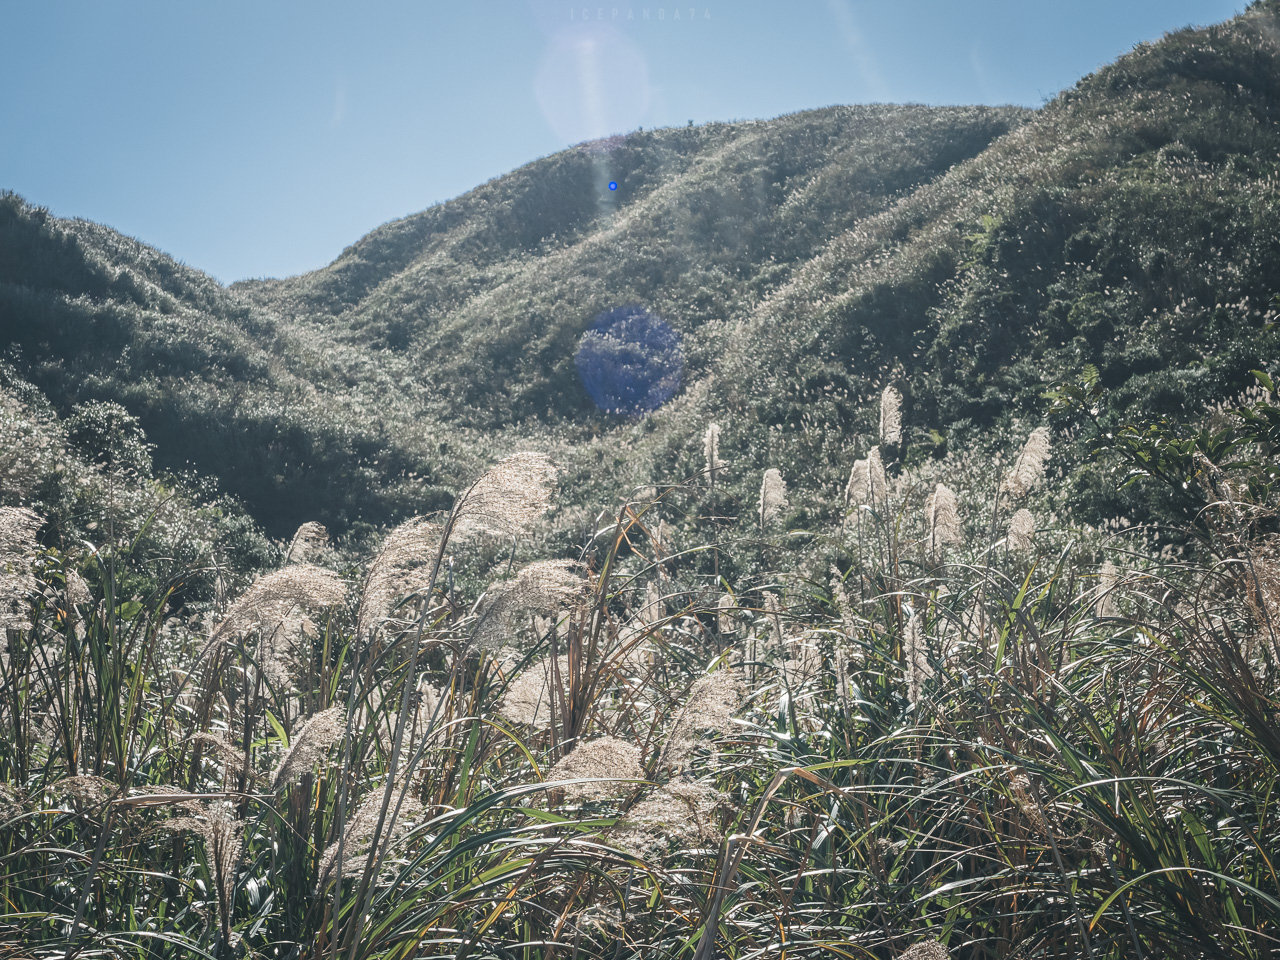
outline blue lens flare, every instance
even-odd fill
[[[679,334],[660,318],[638,305],[633,304],[615,308],[600,314],[580,339],[575,356],[575,363],[585,389],[599,408],[607,412],[636,416],[658,409],[680,389],[683,372],[683,359]]]
[[[618,187],[617,181],[609,181],[608,187],[610,191],[616,191]]]

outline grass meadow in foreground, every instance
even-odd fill
[[[103,541],[74,554],[37,545],[41,517],[19,506],[0,508],[6,646],[0,666],[0,957],[509,958],[631,957],[1064,958],[1272,958],[1280,938],[1276,617],[1280,562],[1247,460],[1193,462],[1205,499],[1194,562],[1155,549],[1152,540],[1074,526],[1045,514],[1049,429],[1030,430],[1004,463],[960,457],[902,468],[900,397],[883,395],[879,443],[853,466],[836,529],[791,530],[785,477],[765,472],[758,505],[724,503],[715,425],[705,435],[706,471],[688,482],[640,492],[600,521],[577,557],[533,560],[556,472],[541,454],[518,454],[496,464],[441,515],[407,520],[361,568],[339,569],[318,523],[300,528],[282,564],[198,619],[178,601],[181,578],[133,594],[128,545]]]

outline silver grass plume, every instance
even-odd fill
[[[736,625],[732,614],[736,607],[736,602],[731,594],[726,593],[721,595],[717,603],[717,627],[720,633],[724,634],[732,632]]]
[[[908,702],[913,705],[919,702],[925,680],[933,676],[934,671],[928,660],[927,644],[921,628],[918,616],[911,616],[906,625],[904,640],[904,654],[908,691]]]
[[[958,544],[962,542],[961,526],[956,495],[947,485],[939,483],[926,500],[926,517],[929,533],[929,553],[934,554],[943,543]]]
[[[1048,427],[1040,426],[1032,431],[1013,465],[1003,479],[1000,491],[1015,500],[1021,500],[1044,480],[1045,472],[1045,465],[1050,453],[1050,433]]]
[[[510,722],[536,728],[545,728],[550,724],[552,705],[551,701],[552,667],[549,657],[525,667],[523,671],[510,680],[496,706],[497,713]],[[559,655],[555,673],[563,678],[569,670],[567,655]]]
[[[37,549],[36,534],[43,521],[39,515],[28,509],[16,507],[0,507],[0,627],[11,629],[26,629],[31,626],[29,596],[37,585],[32,569]]]
[[[695,843],[718,844],[722,834],[716,819],[716,812],[724,796],[710,786],[696,782],[673,780],[631,809],[620,822],[619,845],[643,854],[664,853],[672,841],[682,844]]]
[[[582,565],[569,560],[547,560],[532,563],[524,567],[511,579],[492,585],[479,610],[475,643],[482,649],[497,649],[514,633],[518,616],[532,613],[551,614],[583,593],[587,587]]]
[[[785,509],[789,506],[785,482],[777,468],[770,468],[764,472],[760,491],[759,506],[759,523],[762,530],[768,525],[778,520]]]
[[[939,941],[935,939],[928,939],[916,943],[898,956],[897,960],[949,960],[949,954],[945,946]]]
[[[233,895],[236,872],[243,846],[243,822],[230,816],[222,805],[214,805],[209,810],[202,831],[205,842],[207,858],[213,877],[217,898],[222,938],[224,942],[231,942],[230,922],[233,903]]]
[[[720,428],[714,421],[708,427],[704,436],[704,447],[705,469],[709,486],[714,486],[723,465],[719,457],[719,442]]]
[[[335,841],[326,848],[321,858],[318,874],[317,889],[322,889],[334,876],[340,845],[343,859],[341,869],[344,874],[362,871],[377,827],[383,800],[383,791],[379,789],[368,794],[343,828],[341,841]],[[380,843],[388,847],[409,832],[416,821],[420,820],[424,811],[422,804],[416,798],[405,796],[400,804],[398,817],[394,801],[389,808]]]
[[[342,737],[345,731],[345,712],[342,706],[333,706],[311,716],[296,733],[272,775],[272,791],[278,791],[286,784],[297,780],[310,771],[327,753],[330,747]]]
[[[887,478],[878,446],[874,446],[868,453],[867,457],[856,461],[851,470],[845,493],[845,503],[847,508],[867,504],[883,503],[887,496]]]
[[[901,432],[902,426],[901,411],[902,395],[893,385],[887,385],[882,393],[880,407],[879,435],[882,444],[889,446],[898,445],[901,441]]]
[[[605,736],[579,745],[553,765],[546,775],[546,781],[595,779],[600,782],[568,784],[562,788],[567,800],[583,800],[618,797],[633,790],[634,785],[615,781],[644,780],[644,773],[641,767],[641,752],[639,746],[609,736]]]
[[[361,596],[357,621],[357,635],[367,637],[383,622],[391,618],[394,607],[406,597],[425,592],[429,588],[432,569],[440,544],[441,528],[426,517],[416,516],[400,524],[389,533],[367,572]]]
[[[294,564],[258,577],[233,605],[215,632],[215,637],[228,635],[242,636],[255,632],[267,637],[300,610],[321,610],[334,607],[345,601],[347,590],[345,582],[333,572],[310,564]]]
[[[1099,618],[1110,618],[1118,615],[1112,595],[1119,580],[1119,571],[1115,564],[1108,560],[1103,563],[1099,571],[1099,578],[1095,608],[1095,615]]]
[[[329,536],[326,526],[316,522],[308,522],[301,525],[297,530],[286,553],[285,564],[307,563],[315,560],[328,544]]]
[[[742,682],[736,671],[726,666],[712,673],[703,676],[693,683],[669,736],[665,759],[671,764],[680,763],[693,751],[699,732],[718,734],[727,733],[732,729],[734,716],[743,701]]]
[[[1025,508],[1020,508],[1010,519],[1006,541],[1009,549],[1016,552],[1029,552],[1034,545],[1035,521],[1030,511]]]
[[[521,534],[545,513],[551,502],[552,487],[557,475],[554,465],[545,454],[531,452],[515,453],[500,461],[470,487],[455,506],[454,533],[461,537],[483,534],[506,538]]]

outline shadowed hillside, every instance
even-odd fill
[[[985,428],[1044,417],[1048,389],[1096,369],[1102,393],[1098,429],[1143,417],[1189,418],[1248,384],[1247,372],[1274,357],[1269,299],[1280,287],[1276,165],[1280,86],[1275,9],[1260,4],[1234,22],[1145,44],[1036,112],[1010,108],[834,107],[770,120],[628,134],[551,155],[439,206],[378,228],[314,274],[221,287],[204,276],[92,223],[58,221],[10,196],[0,212],[0,314],[18,366],[64,411],[83,398],[118,400],[139,417],[164,466],[191,464],[218,477],[279,535],[312,516],[342,531],[448,503],[449,490],[495,456],[526,445],[549,450],[569,472],[577,503],[615,496],[623,486],[696,472],[701,432],[710,418],[724,421],[722,443],[741,494],[771,465],[809,494],[838,489],[868,430],[864,401],[893,379],[908,393],[905,461],[969,443]],[[595,409],[573,362],[580,336],[605,311],[635,303],[682,335],[683,389],[667,407],[638,422]],[[1094,475],[1079,475],[1075,490],[1099,510],[1124,508]]]

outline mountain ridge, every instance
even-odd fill
[[[530,444],[562,459],[574,503],[618,496],[617,486],[696,473],[700,431],[711,418],[725,421],[722,443],[744,470],[733,482],[749,488],[748,470],[777,466],[812,495],[837,487],[870,430],[866,401],[891,379],[904,387],[916,425],[904,457],[935,457],[1013,419],[1042,417],[1051,381],[1095,366],[1110,392],[1103,419],[1114,424],[1145,412],[1185,418],[1246,386],[1247,371],[1274,359],[1268,300],[1280,287],[1276,245],[1262,225],[1275,215],[1280,82],[1275,4],[1260,4],[1226,24],[1167,35],[1087,77],[1042,108],[832,107],[761,121],[639,132],[576,146],[494,179],[455,199],[375,228],[322,269],[291,278],[242,281],[227,287],[95,224],[55,220],[8,194],[0,205],[0,318],[16,364],[65,413],[88,399],[119,402],[139,418],[165,467],[196,466],[243,499],[278,537],[309,518],[353,534],[446,503],[462,480],[506,451]],[[578,381],[573,352],[594,317],[625,303],[642,304],[683,336],[685,393],[640,422],[597,410]],[[1094,497],[1096,510],[1121,508],[1100,479],[1077,469],[1072,495]]]

